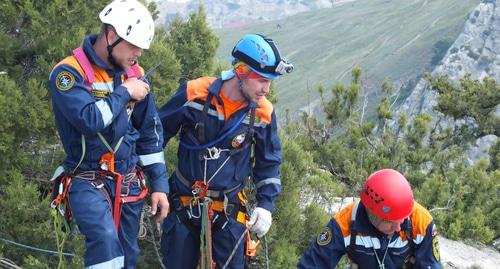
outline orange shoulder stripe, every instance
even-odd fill
[[[55,65],[58,66],[64,64],[68,65],[72,67],[83,77],[84,77],[84,72],[83,70],[74,56],[69,56],[65,58]]]
[[[72,67],[83,77],[85,76],[85,73],[83,69],[78,62],[74,56],[68,56],[56,65],[57,66],[63,64],[64,64],[68,65]],[[97,67],[93,64],[90,65],[92,66],[94,73],[95,77],[94,78],[94,82],[108,82],[113,80],[113,78],[108,75],[106,71]],[[143,68],[140,68],[141,72],[143,72]]]
[[[197,99],[205,100],[208,95],[208,90],[209,86],[217,79],[214,77],[202,77],[197,79],[188,81],[187,84],[187,97],[188,101],[191,101]]]
[[[205,76],[207,77],[201,77],[197,79],[188,81],[186,87],[187,97],[188,101],[192,101],[196,99],[202,100],[206,100],[209,92],[208,89],[210,86],[216,79],[215,77],[211,77]],[[224,115],[224,111],[221,105],[218,103],[216,98],[212,98],[211,103],[213,105],[216,107],[218,114]]]
[[[343,237],[346,237],[350,235],[350,224],[352,212],[355,203],[353,202],[344,208],[335,215],[334,218],[342,231]]]
[[[414,209],[410,217],[411,218],[413,235],[425,235],[427,227],[431,223],[433,219],[430,213],[421,205],[415,201],[414,205]]]

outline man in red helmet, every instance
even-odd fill
[[[335,268],[343,254],[347,254],[351,262],[351,268],[378,268],[382,269],[405,268],[442,268],[440,261],[436,226],[429,212],[414,200],[412,191],[409,183],[402,174],[392,169],[382,169],[369,176],[360,194],[360,200],[354,202],[343,209],[332,218],[325,229],[314,239],[310,248],[302,257],[297,268]]]

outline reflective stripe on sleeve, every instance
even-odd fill
[[[109,126],[111,124],[113,116],[111,109],[108,103],[103,99],[104,100],[100,100],[95,103],[97,107],[101,113],[103,122],[105,127]]]
[[[145,166],[157,163],[160,163],[165,164],[164,156],[163,152],[159,152],[150,154],[144,155],[139,155],[139,163],[141,166]]]
[[[264,180],[262,180],[256,183],[256,187],[259,188],[265,185],[270,184],[276,184],[281,185],[281,182],[279,178],[268,178]]]
[[[97,264],[85,267],[87,268],[85,269],[119,269],[124,267],[124,256],[120,256],[111,260]]]

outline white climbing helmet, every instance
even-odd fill
[[[155,28],[153,19],[147,8],[142,4],[136,0],[115,0],[109,4],[100,12],[99,17],[102,22],[113,26],[120,37],[132,44],[143,49],[149,49],[149,48],[154,36],[154,32]]]

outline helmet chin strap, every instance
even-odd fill
[[[115,69],[122,69],[122,67],[117,63],[112,54],[113,48],[120,43],[123,39],[117,35],[118,37],[118,39],[111,44],[109,44],[108,35],[109,30],[107,25],[106,30],[106,40],[108,45],[107,46],[108,58],[107,56],[108,61],[113,67]]]
[[[368,214],[368,218],[370,222],[370,223],[376,227],[377,227],[381,224],[383,220],[377,217],[373,214],[367,210],[366,209],[367,216]]]

